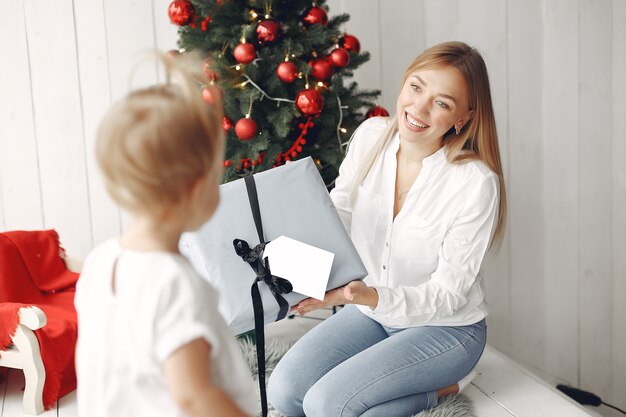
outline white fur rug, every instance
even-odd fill
[[[421,412],[412,417],[475,417],[471,400],[462,394],[455,396],[449,396],[444,398],[437,407]],[[282,344],[276,340],[270,340],[266,346],[266,381],[280,359],[290,346],[286,344]],[[258,377],[258,371],[256,357],[256,349],[254,344],[249,339],[245,338],[239,341],[244,357],[251,370],[256,382]],[[276,411],[268,404],[269,410],[268,417],[285,417]],[[260,397],[257,392],[257,402],[259,405],[258,409],[260,410]]]

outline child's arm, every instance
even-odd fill
[[[210,372],[210,361],[211,347],[205,339],[195,339],[172,353],[166,360],[163,367],[166,380],[171,394],[175,402],[188,417],[226,416],[233,417],[251,417],[242,411],[222,389],[211,381]]]

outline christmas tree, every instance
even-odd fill
[[[383,108],[374,105],[373,101],[381,92],[359,90],[355,82],[345,83],[345,77],[351,77],[355,69],[369,59],[369,53],[361,52],[358,38],[340,31],[340,26],[349,20],[347,13],[328,19],[325,1],[295,0],[174,0],[167,11],[172,23],[179,25],[179,47],[181,52],[197,51],[205,58],[205,76],[222,94],[225,114],[223,125],[227,135],[225,182],[303,157],[311,156],[318,166],[327,185],[331,185],[337,175],[350,136],[365,117],[388,114]],[[203,89],[203,96],[209,103],[212,99],[210,89]]]

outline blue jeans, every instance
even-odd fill
[[[388,328],[364,315],[355,306],[350,305],[312,329],[291,348],[275,368],[268,382],[268,400],[276,409],[286,416],[331,417],[363,416],[368,417],[410,416],[426,408],[434,407],[438,402],[436,390],[456,383],[470,372],[481,356],[486,342],[486,325],[484,320],[472,325],[455,327],[429,326],[401,329]]]

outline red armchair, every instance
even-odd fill
[[[53,230],[27,232],[21,231],[0,233],[0,366],[23,369],[26,383],[23,401],[24,413],[38,414],[53,405],[58,399],[76,388],[76,380],[74,364],[74,355],[77,333],[77,321],[73,301],[78,274],[69,270],[64,260],[64,252],[60,246],[57,233]]]

